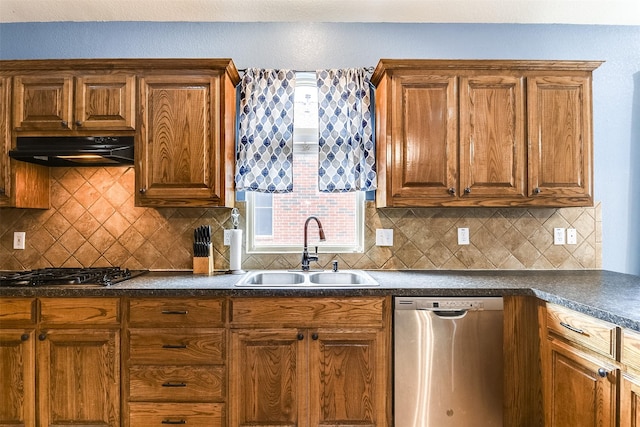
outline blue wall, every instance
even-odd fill
[[[317,68],[375,66],[380,58],[565,59],[606,61],[594,74],[595,196],[603,205],[603,268],[640,275],[640,26],[499,25],[495,24],[353,24],[331,23],[102,23],[77,23],[0,24],[0,59],[172,57],[231,57],[238,67],[291,68],[299,70],[313,70]]]

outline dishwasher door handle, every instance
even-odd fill
[[[430,309],[421,308],[417,310],[431,312],[437,316],[442,318],[455,319],[463,318],[467,314],[468,310],[450,310]]]

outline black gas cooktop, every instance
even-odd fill
[[[98,268],[48,268],[24,271],[0,273],[0,286],[5,287],[13,286],[17,287],[21,286],[30,287],[58,285],[89,284],[95,285],[108,286],[138,276],[147,272],[147,270],[136,270],[122,269],[118,267],[103,267]]]

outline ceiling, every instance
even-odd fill
[[[0,0],[0,22],[115,21],[151,21],[162,22],[173,21],[196,22],[386,22],[409,23],[488,23],[632,25],[640,25],[640,1],[636,0]]]

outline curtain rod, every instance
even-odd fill
[[[364,69],[368,72],[372,74],[375,69],[375,67],[371,66],[367,67],[359,67]],[[297,72],[314,73],[318,70],[294,70],[292,71]],[[236,70],[240,73],[245,73],[247,70],[247,68],[243,68],[242,69],[238,69]],[[356,68],[358,67],[354,67],[352,68]]]

